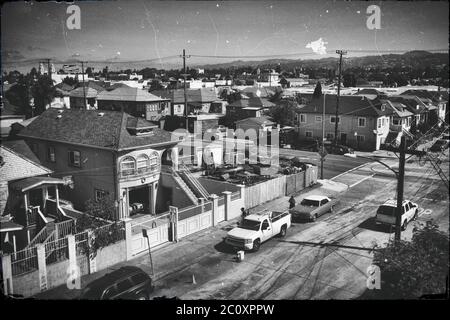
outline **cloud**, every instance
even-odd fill
[[[2,58],[5,60],[21,60],[25,58],[19,51],[15,50],[6,50],[2,52]]]
[[[311,48],[313,52],[319,54],[319,55],[323,55],[327,53],[326,51],[326,47],[325,45],[329,43],[324,41],[320,37],[318,40],[314,41],[311,42],[306,45],[306,48]]]
[[[29,45],[27,47],[28,51],[35,51],[48,52],[49,50],[49,49],[41,47]]]

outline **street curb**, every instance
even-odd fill
[[[357,167],[351,169],[336,176],[328,180],[334,181],[334,179],[338,178],[343,175],[346,174],[350,173],[359,169],[367,165],[368,164],[372,164],[377,162],[367,162],[369,163],[365,163]]]

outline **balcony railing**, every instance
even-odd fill
[[[119,174],[119,178],[133,178],[141,176],[155,173],[159,173],[160,169],[160,164],[155,164],[157,165],[152,165],[147,167],[132,169],[125,169],[120,171]]]

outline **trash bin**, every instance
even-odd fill
[[[238,262],[240,262],[244,260],[244,251],[242,250],[240,251],[238,251],[237,254],[237,258]]]

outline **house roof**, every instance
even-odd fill
[[[149,102],[165,100],[157,96],[148,92],[148,91],[142,89],[129,87],[119,87],[113,90],[109,91],[104,91],[98,94],[97,100],[116,101],[123,101],[144,102]]]
[[[218,98],[215,89],[203,88],[197,89],[186,89],[187,102],[206,103],[216,101]],[[166,99],[170,99],[174,103],[178,104],[179,103],[184,103],[184,89],[175,89],[173,90],[159,90],[153,91],[153,94]]]
[[[1,115],[2,117],[6,116],[15,115],[20,115],[20,109],[18,106],[11,104],[7,98],[3,96],[2,99],[3,106],[1,110]]]
[[[268,125],[272,125],[275,124],[275,123],[266,117],[252,117],[248,118],[236,121],[236,123],[251,123],[260,126],[264,124]]]
[[[239,91],[250,98],[254,97],[265,98],[269,97],[275,93],[273,90],[268,89],[264,87],[259,88],[257,87],[248,87],[241,90]]]
[[[69,95],[70,97],[83,98],[84,96],[87,98],[96,98],[98,95],[98,91],[95,89],[88,87],[79,87],[75,89],[71,91],[70,91]]]
[[[2,145],[6,147],[10,150],[36,163],[37,164],[41,164],[41,162],[37,157],[31,150],[24,140],[9,140],[5,141],[2,141]]]
[[[407,95],[400,95],[396,96],[390,96],[386,99],[392,102],[399,102],[406,106],[411,113],[415,114],[419,114],[423,113],[427,111],[427,109],[424,103],[417,96]]]
[[[50,174],[52,171],[38,163],[11,149],[4,145],[0,145],[0,155],[3,161],[3,164],[0,168],[0,181],[12,181],[29,177],[37,176],[46,174]]]
[[[364,116],[371,117],[377,117],[389,114],[389,110],[383,109],[381,108],[382,102],[378,99],[371,100],[364,96],[344,95],[345,96],[340,96],[339,103],[339,114],[342,115]],[[296,112],[307,113],[323,113],[323,95],[319,98],[314,98],[302,108],[297,110]],[[336,113],[337,95],[325,95],[325,113],[333,115]]]
[[[61,90],[64,91],[69,92],[75,88],[75,87],[63,82],[60,83],[54,86],[56,87],[56,88]]]
[[[153,128],[152,134],[140,135],[134,134],[130,127],[129,119],[134,119],[136,118],[124,112],[116,111],[77,110],[75,109],[61,110],[50,108],[43,113],[35,120],[18,134],[18,136],[78,145],[83,145],[98,148],[108,149],[116,151],[124,150],[142,147],[148,147],[171,144],[171,133],[167,131],[155,127],[153,123],[143,119],[137,119],[136,124],[140,127],[146,125]]]
[[[392,114],[396,114],[397,116],[401,118],[411,116],[414,114],[410,112],[405,105],[399,102],[392,102],[388,100],[382,100],[382,102],[386,104],[390,109],[392,112]]]
[[[31,177],[23,179],[22,180],[11,183],[12,188],[21,192],[25,192],[31,189],[35,188],[44,184],[64,184],[64,180],[62,179],[50,177]]]
[[[447,98],[448,100],[448,93],[446,96],[444,92],[437,92],[425,90],[421,89],[422,90],[416,89],[410,89],[405,91],[400,95],[412,95],[416,96],[420,98],[426,98],[430,99],[435,103],[446,101]],[[440,99],[441,97],[442,95],[442,100]]]
[[[0,221],[0,232],[17,231],[24,229],[25,228],[21,225],[16,223],[11,220],[7,221]]]
[[[246,108],[267,108],[275,106],[275,104],[266,99],[262,98],[254,97],[253,98],[247,99],[243,99],[237,100],[233,102],[228,105],[229,107]]]

